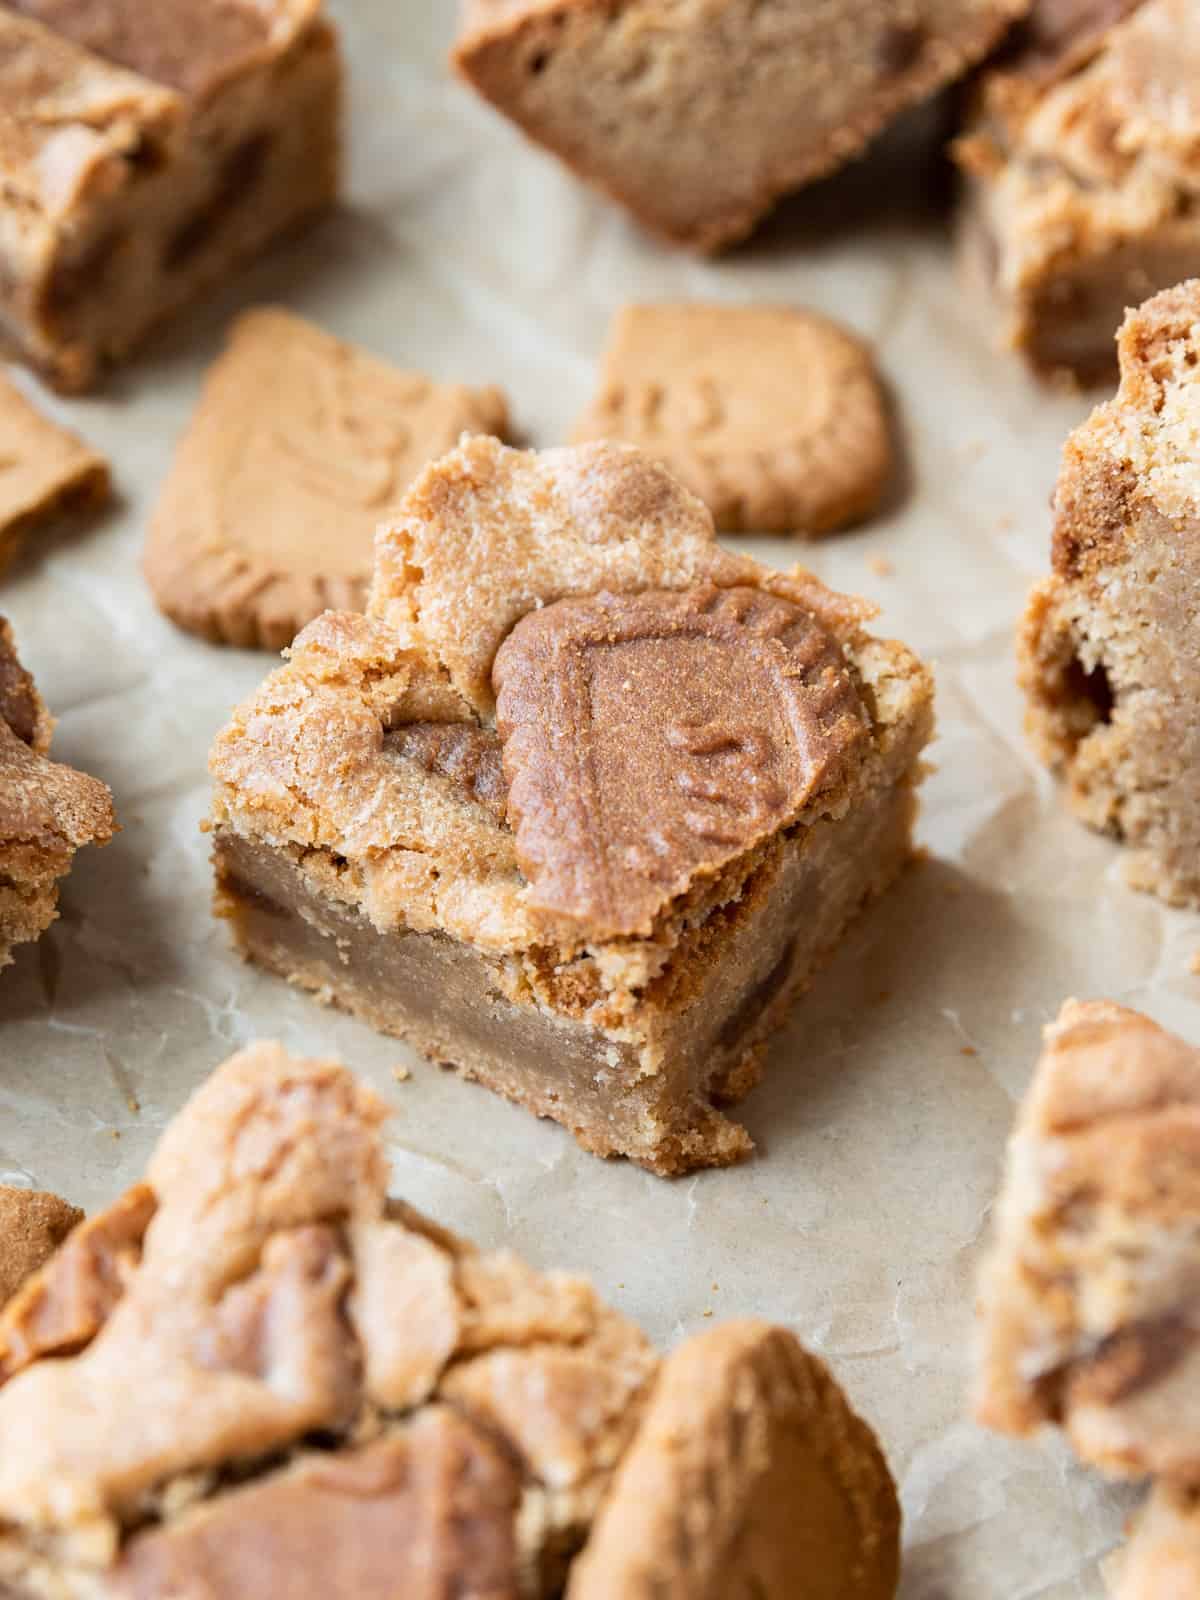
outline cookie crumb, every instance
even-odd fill
[[[870,571],[877,576],[886,577],[894,575],[895,569],[893,564],[888,558],[881,555],[874,555],[868,559],[867,565]]]
[[[402,1083],[409,1081],[412,1077],[412,1073],[409,1067],[403,1064],[399,1064],[392,1068],[392,1076],[395,1082]]]
[[[960,1048],[960,1054],[967,1057],[976,1057],[979,1053],[975,1046],[965,1045]]]

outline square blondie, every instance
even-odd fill
[[[1191,0],[1106,0],[1088,5],[1037,0],[1017,49],[984,74],[968,129],[955,148],[969,185],[961,233],[969,276],[986,285],[999,307],[1004,340],[1043,374],[1066,374],[1088,384],[1108,377],[1115,369],[1113,339],[1127,307],[1200,272],[1200,104],[1192,66],[1200,40],[1200,15]]]
[[[808,574],[776,572],[716,544],[711,514],[661,467],[630,448],[603,443],[536,455],[476,437],[424,471],[381,536],[368,614],[325,613],[297,638],[289,659],[218,735],[211,758],[217,900],[243,955],[571,1130],[586,1149],[627,1156],[664,1175],[734,1161],[751,1150],[750,1136],[721,1110],[756,1082],[767,1042],[862,906],[890,884],[909,857],[921,752],[931,732],[931,677],[908,649],[864,632],[865,604],[831,592]]]
[[[0,330],[11,347],[61,390],[91,387],[107,364],[126,355],[152,328],[287,229],[333,199],[338,185],[341,68],[336,36],[321,14],[320,0],[232,0],[215,8],[205,0],[112,0],[98,7],[65,0],[21,0],[0,10],[0,89],[5,109],[0,144],[6,194],[0,208]]]

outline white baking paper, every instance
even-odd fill
[[[885,1441],[905,1510],[905,1600],[1055,1600],[1100,1594],[1097,1559],[1116,1542],[1131,1497],[1072,1465],[1064,1449],[990,1439],[964,1416],[973,1284],[1014,1106],[1031,1073],[1040,1030],[1066,995],[1117,997],[1200,1040],[1200,983],[1188,970],[1200,926],[1123,886],[1118,850],[1071,823],[1022,741],[1012,662],[1012,628],[1030,581],[1047,564],[1050,494],[1062,439],[1091,401],[1040,390],[991,346],[987,314],[957,288],[936,160],[937,115],[924,115],[878,159],[792,203],[742,252],[710,264],[655,246],[449,79],[444,64],[454,8],[437,0],[344,0],[336,5],[352,68],[349,186],[343,209],[180,323],[99,399],[46,403],[112,457],[122,505],[92,530],[47,542],[0,585],[23,655],[60,720],[55,754],[111,783],[124,830],[111,847],[79,856],[54,930],[0,977],[0,1180],[49,1186],[92,1208],[137,1176],[165,1122],[217,1062],[255,1037],[341,1058],[369,1077],[396,1108],[391,1134],[397,1191],[485,1245],[510,1244],[538,1264],[579,1268],[665,1345],[719,1317],[750,1313],[785,1321],[825,1356]],[[531,443],[561,443],[588,397],[609,317],[624,300],[654,298],[770,299],[834,312],[876,344],[895,401],[907,462],[890,510],[865,530],[802,548],[781,539],[749,542],[776,565],[804,558],[830,583],[877,599],[884,626],[936,664],[940,731],[919,834],[929,856],[864,920],[772,1050],[765,1082],[743,1106],[760,1154],[741,1168],[670,1182],[583,1154],[564,1132],[414,1059],[403,1047],[241,965],[209,911],[205,755],[216,728],[273,664],[266,656],[216,649],[180,633],[155,612],[137,566],[148,512],[228,318],[245,304],[276,299],[403,365],[448,379],[501,382]]]

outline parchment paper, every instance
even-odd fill
[[[905,1600],[1058,1600],[1101,1593],[1096,1561],[1115,1541],[1131,1498],[1072,1465],[1064,1449],[997,1442],[964,1419],[974,1275],[1015,1102],[1029,1079],[1041,1027],[1067,995],[1118,997],[1200,1040],[1200,982],[1187,972],[1200,927],[1123,887],[1117,850],[1070,822],[1022,743],[1010,636],[1029,581],[1047,565],[1050,493],[1063,437],[1091,400],[1040,391],[989,345],[991,326],[956,286],[936,160],[937,114],[921,116],[869,164],[789,204],[748,249],[712,265],[657,248],[446,78],[453,6],[438,0],[343,0],[336,5],[352,67],[350,180],[345,208],[190,317],[98,399],[51,406],[112,457],[124,504],[92,531],[46,544],[0,587],[23,653],[60,720],[55,753],[112,784],[124,830],[112,847],[79,856],[56,928],[0,978],[0,1181],[44,1184],[91,1208],[139,1174],[160,1130],[196,1084],[233,1049],[259,1036],[343,1059],[368,1076],[394,1105],[395,1189],[486,1246],[507,1242],[539,1264],[579,1268],[664,1344],[723,1316],[753,1313],[787,1322],[824,1355],[881,1433],[901,1487],[906,1523]],[[772,1051],[765,1083],[743,1106],[760,1154],[748,1166],[671,1183],[581,1153],[566,1133],[416,1060],[403,1048],[238,963],[209,911],[205,756],[214,731],[271,666],[270,657],[208,648],[158,616],[137,570],[146,517],[227,319],[244,304],[276,299],[394,360],[446,378],[503,383],[530,442],[561,443],[588,396],[609,316],[625,299],[655,297],[785,300],[838,314],[878,345],[906,440],[906,468],[889,512],[864,531],[811,545],[752,540],[754,552],[781,566],[803,557],[830,583],[877,598],[884,626],[937,664],[940,732],[919,835],[930,854],[860,925]]]

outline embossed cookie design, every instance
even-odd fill
[[[531,905],[577,920],[605,937],[649,934],[660,911],[673,898],[798,817],[816,795],[842,779],[848,760],[866,740],[868,724],[837,644],[811,615],[785,599],[748,587],[723,590],[706,586],[689,591],[599,596],[558,602],[523,619],[499,651],[494,670],[498,722],[519,865],[531,883]]]
[[[325,608],[363,609],[372,568],[374,531],[427,462],[453,446],[464,432],[504,435],[508,408],[500,391],[439,384],[418,374],[401,372],[282,310],[264,308],[242,315],[212,372],[155,513],[144,559],[145,575],[160,608],[178,625],[218,643],[280,649]]]
[[[860,341],[822,316],[781,307],[664,304],[627,306],[616,319],[603,365],[599,394],[574,431],[575,441],[605,438],[633,444],[660,461],[710,507],[718,529],[728,532],[821,534],[866,517],[878,506],[893,468],[893,447],[885,400],[872,355]]]

